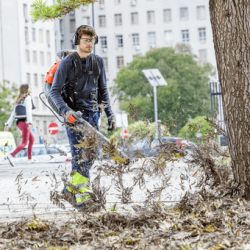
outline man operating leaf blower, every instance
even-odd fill
[[[76,29],[73,39],[73,44],[77,45],[77,51],[70,54],[61,60],[57,67],[55,75],[49,75],[53,78],[53,83],[50,92],[50,97],[60,114],[64,117],[67,124],[66,128],[72,154],[72,179],[65,187],[63,191],[65,195],[73,198],[75,202],[70,204],[75,206],[79,211],[85,209],[88,204],[89,197],[88,192],[90,190],[89,183],[89,170],[93,163],[89,159],[81,161],[81,156],[85,147],[75,147],[72,145],[80,145],[80,140],[84,137],[83,133],[76,130],[75,125],[82,118],[90,123],[94,127],[98,129],[98,121],[100,117],[100,104],[104,105],[104,110],[108,119],[108,131],[114,132],[115,128],[115,122],[113,113],[111,109],[106,79],[104,60],[100,57],[91,53],[93,49],[94,45],[98,43],[98,37],[93,27],[86,25],[82,25]]]

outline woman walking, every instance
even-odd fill
[[[32,132],[30,131],[32,126],[32,110],[35,109],[31,96],[29,94],[31,93],[31,89],[28,84],[22,84],[19,89],[19,93],[15,102],[16,106],[10,117],[6,123],[5,124],[5,131],[6,131],[10,128],[12,123],[15,118],[16,120],[16,124],[18,128],[22,131],[22,143],[9,155],[7,157],[12,167],[13,166],[14,168],[14,156],[19,152],[27,145],[27,144],[29,140],[28,151],[28,163],[32,163],[32,149],[34,141],[34,138]],[[24,106],[20,108],[25,107],[24,112],[22,108],[22,115],[17,113],[21,111],[18,111],[17,106]]]

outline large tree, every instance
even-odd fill
[[[250,80],[249,76],[250,60],[249,46],[250,40],[250,24],[249,20],[250,14],[250,9],[249,0],[210,0],[210,15],[213,33],[214,45],[216,56],[219,79],[221,86],[224,113],[229,142],[229,150],[232,161],[232,167],[235,181],[246,199],[250,200],[250,109]]]
[[[199,115],[210,115],[209,94],[209,76],[212,72],[212,66],[207,63],[203,64],[198,62],[187,45],[178,45],[175,49],[171,48],[161,48],[150,51],[144,56],[138,56],[129,64],[120,70],[115,80],[116,84],[114,91],[118,96],[120,103],[120,108],[125,110],[129,104],[141,109],[144,115],[138,118],[151,118],[154,122],[154,100],[153,89],[143,74],[141,70],[153,68],[158,68],[161,73],[167,82],[168,86],[157,87],[158,113],[158,118],[163,121],[169,120],[168,124],[171,125],[171,134],[176,135],[181,128],[185,125],[189,117],[193,118]]]

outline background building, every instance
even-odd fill
[[[108,83],[109,88],[113,86],[113,80],[116,76],[120,68],[132,61],[137,54],[145,55],[146,52],[152,49],[170,46],[173,47],[178,43],[187,43],[192,47],[193,53],[197,55],[198,59],[210,62],[215,68],[216,64],[209,13],[209,4],[208,0],[191,0],[193,1],[181,0],[174,1],[168,0],[100,0],[94,6],[94,18],[95,28],[99,37],[99,43],[96,47],[96,54],[100,55],[105,61]],[[72,12],[61,19],[56,21],[56,50],[75,48],[72,44],[72,37],[77,27],[83,24],[87,24],[92,25],[92,5],[88,6],[82,6],[81,9]],[[114,112],[119,112],[118,102],[113,98],[112,103]]]
[[[54,116],[42,103],[39,99],[39,95],[43,90],[43,81],[48,70],[55,60],[55,50],[54,23],[50,21],[43,22],[39,21],[35,23],[32,21],[32,17],[29,14],[33,0],[1,0],[0,3],[0,80],[2,83],[4,79],[14,83],[19,87],[21,83],[29,83],[32,89],[32,97],[36,108],[33,112],[33,128],[35,128],[35,143],[39,143],[39,136],[41,136],[49,142],[54,142],[55,138],[48,133],[48,126],[51,122],[56,121]],[[52,4],[52,0],[48,0],[48,4]]]
[[[99,44],[95,46],[96,53],[104,59],[106,68],[108,87],[112,87],[120,68],[130,63],[137,54],[145,55],[148,50],[169,46],[173,47],[178,43],[188,43],[192,48],[193,52],[200,60],[210,62],[215,68],[216,64],[209,13],[209,0],[179,0],[175,1],[167,0],[99,0],[94,6],[94,21],[96,30],[99,37]],[[40,135],[50,142],[55,142],[57,137],[48,134],[48,125],[52,122],[56,122],[60,125],[52,113],[42,103],[39,99],[39,94],[42,90],[44,77],[50,66],[58,59],[55,54],[62,49],[74,49],[75,47],[72,43],[72,38],[76,28],[83,24],[92,24],[92,6],[83,6],[78,10],[73,11],[62,18],[51,21],[33,23],[29,14],[33,0],[0,0],[0,82],[5,79],[18,84],[29,82],[33,90],[32,96],[37,107],[33,115],[36,138],[38,144]],[[119,104],[113,96],[111,102],[112,108],[115,113],[119,113]],[[60,127],[60,137],[65,132],[64,127]],[[48,0],[47,4],[52,4],[53,0]]]

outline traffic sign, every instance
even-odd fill
[[[119,127],[125,128],[128,127],[128,117],[126,113],[121,113],[123,114],[119,113],[121,114],[116,114],[116,126]]]
[[[202,133],[199,133],[199,132],[195,134],[197,138],[201,137],[202,135]]]
[[[122,138],[123,139],[127,139],[131,136],[130,135],[128,130],[124,130],[122,131],[121,131],[120,135]]]
[[[59,128],[58,124],[53,122],[53,124],[52,122],[49,126],[49,133],[53,135],[58,133],[59,129]]]

